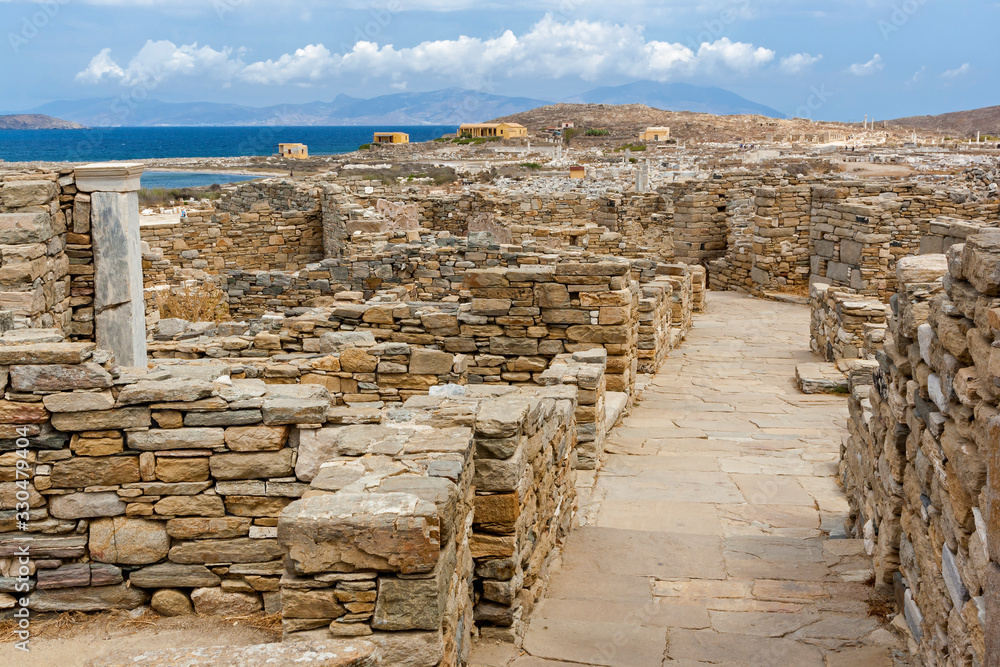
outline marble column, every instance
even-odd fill
[[[76,186],[79,191],[91,194],[91,228],[95,274],[95,334],[98,347],[114,353],[116,363],[123,366],[146,366],[146,337],[142,263],[139,224],[138,193],[143,164],[116,163],[87,165],[76,169]]]

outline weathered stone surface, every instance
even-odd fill
[[[529,404],[527,400],[511,398],[503,398],[495,401],[486,402],[480,409],[476,421],[476,435],[491,438],[504,438],[518,435],[529,411]]]
[[[50,215],[46,213],[35,212],[31,213],[0,213],[0,245],[15,245],[37,243],[47,243],[55,234]],[[22,203],[23,198],[19,196],[7,195],[8,190],[5,186],[0,192],[6,206],[13,207],[31,205]],[[10,201],[19,203],[8,203]]]
[[[257,409],[243,409],[239,410],[228,410],[216,412],[190,412],[184,416],[184,425],[194,427],[241,426],[260,423],[263,418],[261,410]]]
[[[98,493],[77,493],[52,497],[49,504],[49,513],[55,518],[69,520],[87,518],[121,516],[125,513],[126,505],[115,492],[102,492]]]
[[[143,407],[134,407],[114,410],[87,412],[53,414],[51,418],[52,425],[55,429],[68,432],[114,430],[134,428],[146,428],[150,426],[150,409]]]
[[[196,495],[194,496],[172,496],[164,498],[153,505],[153,509],[156,514],[163,516],[186,516],[221,517],[226,513],[222,498],[214,495]]]
[[[38,403],[23,403],[4,400],[0,400],[0,423],[7,424],[43,424],[52,417],[42,404]]]
[[[94,192],[91,196],[91,230],[93,241],[95,332],[96,342],[101,348],[112,352],[117,363],[124,366],[145,366],[147,359],[142,260],[139,226],[138,196],[136,192]]]
[[[0,557],[9,557],[19,555],[26,539],[31,538],[31,553],[33,558],[38,559],[50,558],[69,559],[78,559],[84,556],[88,539],[86,535],[56,536],[46,536],[37,534],[13,533],[0,534]]]
[[[131,585],[143,588],[167,588],[180,587],[184,588],[201,587],[211,587],[220,586],[221,578],[202,565],[189,565],[174,563],[164,563],[138,569],[130,574]]]
[[[151,429],[147,431],[132,432],[127,434],[127,440],[129,448],[145,451],[159,451],[187,449],[221,448],[225,446],[224,429],[220,428],[179,428],[175,429]]]
[[[118,405],[123,406],[148,403],[191,402],[206,398],[213,394],[215,387],[210,383],[199,379],[181,378],[170,378],[159,381],[143,381],[124,387],[118,397]]]
[[[224,539],[229,538],[242,537],[248,534],[252,522],[250,518],[220,517],[207,518],[200,517],[196,518],[177,518],[167,521],[167,531],[170,536],[176,539],[185,540],[208,538]]]
[[[218,480],[263,479],[267,478],[286,477],[294,474],[292,463],[292,450],[286,449],[280,451],[270,452],[217,454],[210,457],[211,475]]]
[[[194,614],[193,606],[187,595],[180,591],[172,589],[162,589],[154,592],[150,604],[151,608],[162,616],[170,617]]]
[[[36,574],[36,584],[38,589],[53,589],[90,586],[91,580],[91,572],[90,565],[86,563],[64,565],[54,570],[38,570]]]
[[[191,542],[184,542],[177,544],[170,549],[169,558],[172,562],[186,564],[239,563],[261,563],[279,559],[282,555],[282,550],[276,540],[240,538],[234,539],[208,539]]]
[[[399,579],[392,576],[380,579],[372,627],[377,630],[390,631],[413,630],[434,630],[441,627],[446,597],[447,580],[442,577],[434,579]]]
[[[211,587],[194,589],[191,593],[191,599],[196,613],[200,615],[222,615],[233,616],[246,615],[262,610],[263,605],[259,595],[255,593],[237,592],[227,592],[219,588]]]
[[[76,391],[43,396],[43,403],[46,409],[53,413],[67,413],[101,411],[113,409],[115,401],[110,391],[95,392],[89,391]]]
[[[62,343],[34,343],[15,345],[0,345],[0,365],[49,364],[80,364],[90,357],[97,347],[92,343]]]
[[[377,358],[369,354],[364,350],[357,348],[347,348],[340,353],[340,361],[341,369],[346,372],[357,373],[369,373],[374,372],[378,364]]]
[[[209,480],[209,462],[208,457],[178,458],[171,458],[159,457],[156,462],[155,473],[156,478],[167,483],[197,482]]]
[[[277,517],[281,512],[293,499],[285,497],[269,497],[232,495],[225,498],[225,506],[228,513],[232,515],[246,517]]]
[[[33,485],[29,485],[25,488],[16,481],[9,482],[0,482],[0,510],[14,510],[20,502],[27,502],[30,508],[35,508],[44,506],[45,502],[45,498],[39,494]],[[24,499],[24,493],[28,494],[27,500]]]
[[[227,447],[236,452],[252,452],[278,450],[285,446],[290,429],[286,426],[245,426],[227,428],[224,436]]]
[[[104,456],[102,457],[79,457],[54,463],[51,475],[51,483],[54,488],[82,488],[95,485],[106,486],[131,483],[140,481],[138,457],[132,456]]]
[[[85,363],[81,364],[43,364],[12,366],[10,370],[11,385],[15,390],[25,392],[58,392],[79,389],[104,389],[112,386],[112,377],[103,367],[94,363]]]
[[[277,397],[264,399],[262,410],[264,423],[270,425],[322,423],[326,420],[326,415],[330,407],[329,398],[294,398]]]
[[[65,588],[53,590],[37,590],[29,596],[29,608],[37,612],[57,612],[72,611],[93,612],[117,609],[133,610],[146,603],[150,596],[143,590],[129,587],[125,584],[110,586],[71,588]]]
[[[326,428],[304,430],[299,433],[299,450],[295,468],[295,473],[298,478],[307,482],[311,482],[319,471],[321,465],[337,456],[339,452],[339,438],[344,427],[324,427]]]
[[[452,373],[454,364],[454,356],[448,353],[439,351],[422,348],[417,348],[412,350],[410,358],[409,373],[416,375],[443,375]]]
[[[143,565],[157,562],[166,558],[171,543],[164,522],[122,517],[102,518],[91,522],[88,547],[91,556],[95,561],[124,565]]]
[[[365,639],[378,646],[381,656],[382,664],[403,667],[436,667],[444,657],[444,644],[440,631],[435,632],[404,632],[376,633]]]
[[[369,570],[408,573],[430,572],[436,564],[440,549],[440,524],[435,506],[412,495],[397,493],[375,494],[342,493],[305,498],[289,505],[281,515],[278,525],[278,539],[288,550],[288,557],[296,574]]]
[[[281,592],[282,612],[282,618],[321,619],[337,619],[348,611],[339,602],[335,589],[305,590],[286,588]]]
[[[222,646],[187,649],[167,649],[103,657],[90,663],[86,667],[133,667],[140,664],[146,667],[172,667],[179,664],[188,667],[224,667],[228,666],[251,667],[274,667],[280,665],[298,665],[302,667],[377,667],[382,664],[376,646],[363,640],[340,639],[294,641],[245,647]]]

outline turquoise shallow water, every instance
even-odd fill
[[[387,127],[138,127],[98,128],[82,130],[0,130],[0,160],[11,162],[34,161],[72,162],[187,157],[221,157],[264,156],[276,153],[278,143],[307,143],[311,155],[325,155],[349,152],[371,141],[373,131],[394,130],[408,132],[414,142],[430,140],[457,129],[450,126]]]
[[[182,188],[201,187],[216,184],[226,184],[251,180],[258,177],[227,174],[193,173],[183,172],[165,172],[149,171],[142,174],[141,181],[141,186],[148,189],[157,188]]]

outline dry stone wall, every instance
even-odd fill
[[[998,541],[997,430],[997,371],[993,344],[1000,327],[1000,275],[1000,238],[995,230],[984,230],[949,248],[948,254],[903,258],[897,264],[898,292],[893,298],[883,345],[876,347],[874,369],[852,373],[850,435],[843,452],[842,471],[854,517],[854,531],[873,557],[878,583],[892,590],[925,664],[993,664],[1000,653]]]
[[[287,635],[367,638],[380,647],[383,664],[449,665],[466,653],[473,623],[505,639],[516,636],[542,587],[541,573],[551,550],[566,531],[575,506],[570,470],[576,453],[578,411],[590,415],[602,398],[604,353],[560,360],[567,369],[550,373],[548,386],[466,388],[446,384],[437,396],[416,396],[393,408],[337,407],[324,385],[235,377],[223,363],[174,362],[147,369],[120,367],[91,343],[51,342],[51,330],[0,340],[0,365],[5,366],[0,469],[0,556],[5,573],[26,541],[31,549],[29,608],[37,612],[133,609],[148,603],[165,613],[189,610],[204,614],[281,611]],[[352,356],[377,358],[376,349],[350,347],[324,358],[325,369]],[[380,365],[393,358],[391,345],[383,344]],[[0,578],[3,591],[14,591],[14,578]],[[578,391],[589,392],[578,407]]]
[[[89,195],[77,195],[71,172],[0,173],[0,311],[7,311],[11,319],[7,326],[36,327],[56,328],[67,333],[87,333],[92,330],[92,261],[89,239]],[[74,321],[74,306],[78,311]]]
[[[870,337],[876,327],[885,327],[888,307],[877,300],[863,298],[849,291],[838,290],[825,283],[815,283],[810,289],[811,323],[810,327],[811,349],[829,362],[836,362],[842,359],[865,359],[866,336]]]

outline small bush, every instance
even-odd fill
[[[642,144],[638,144],[630,143],[631,144],[626,144],[616,149],[617,152],[621,152],[626,150],[630,150],[634,152],[641,152],[647,149],[646,145]]]
[[[185,199],[204,199],[217,200],[221,198],[221,187],[217,184],[206,189],[190,189],[186,188],[178,189],[153,188],[149,189],[141,189],[138,194],[140,208],[146,208],[169,205],[170,202]]]
[[[602,136],[610,136],[610,130],[596,129],[587,129],[585,132],[585,136],[595,136],[593,137]]]
[[[358,151],[363,151],[371,149],[372,144],[370,143],[360,145]]]
[[[531,162],[527,163],[523,163],[519,166],[526,168],[530,170],[541,170],[543,166],[538,163]]]
[[[161,318],[175,318],[195,322],[224,322],[230,319],[228,296],[214,284],[187,285],[181,288],[156,292],[156,302]]]

